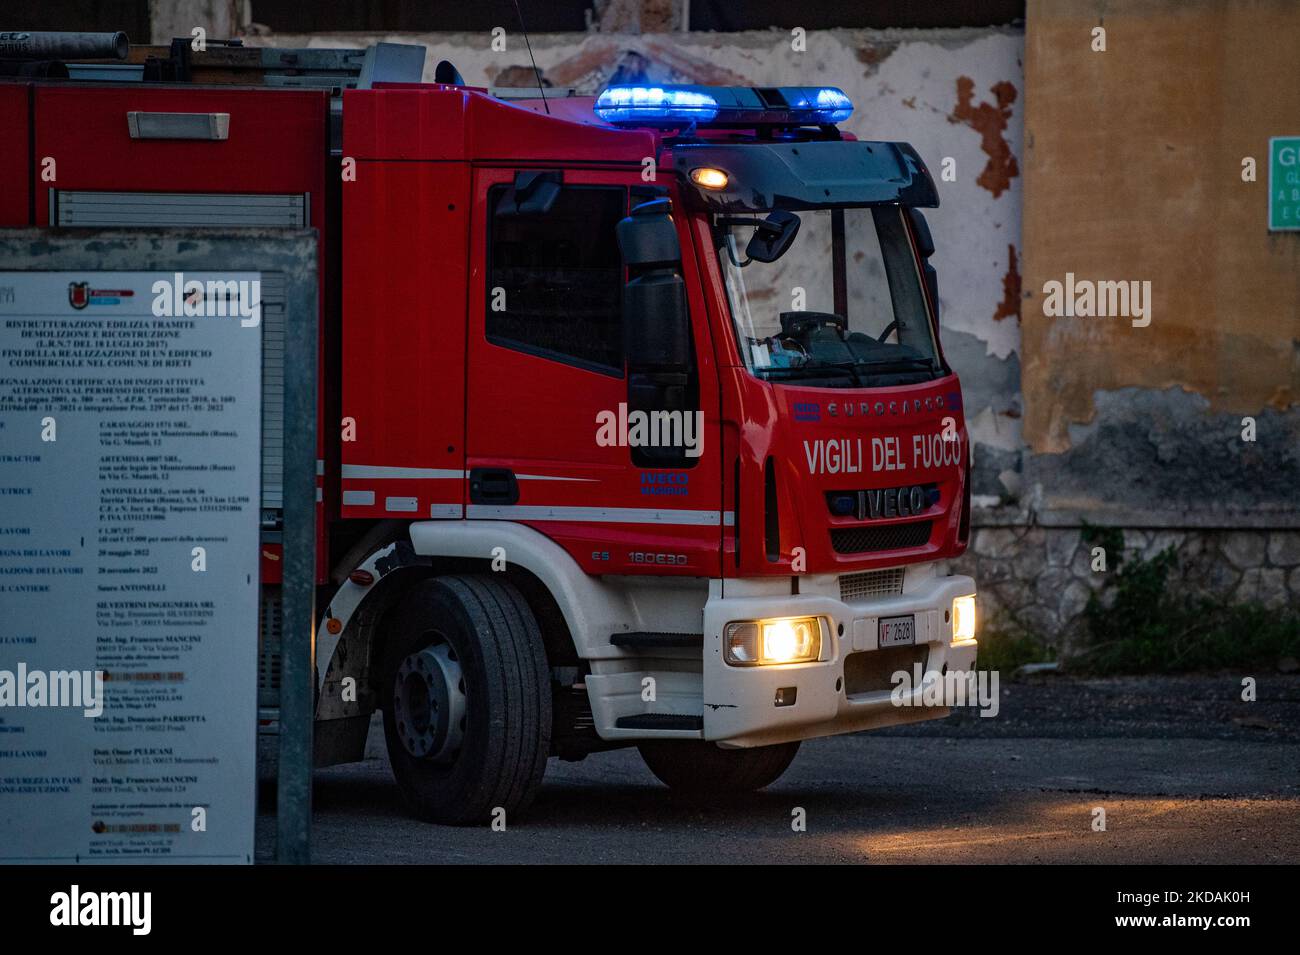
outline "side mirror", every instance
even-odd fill
[[[640,203],[617,225],[617,238],[628,275],[623,294],[624,347],[627,364],[627,403],[629,412],[688,414],[698,406],[698,383],[695,376],[686,288],[682,273],[681,250],[673,220],[671,201],[665,198]],[[631,449],[631,461],[638,467],[692,467],[696,461],[684,444],[680,446],[638,446]]]
[[[924,267],[924,277],[934,309],[936,320],[938,319],[939,313],[939,298],[937,280],[937,273],[933,266],[927,261]]]
[[[749,259],[766,263],[774,262],[784,254],[797,236],[801,222],[798,216],[791,212],[783,210],[774,210],[764,220],[760,222],[746,247],[746,255]]]
[[[622,256],[630,274],[622,295],[626,354],[630,371],[686,372],[690,364],[690,327],[685,284],[681,274],[680,248],[668,198],[638,204],[617,226],[617,238]]]
[[[933,239],[928,224],[920,210],[914,207],[908,207],[907,212],[914,233],[918,251],[925,261],[923,270],[924,278],[931,299],[933,303],[936,319],[938,319],[939,301],[936,269],[928,261],[935,251]]]
[[[918,250],[923,258],[928,259],[934,254],[935,248],[932,236],[927,223],[919,208],[908,207],[907,211],[916,239]]]
[[[663,198],[641,203],[632,208],[630,215],[619,222],[616,229],[617,239],[624,264],[630,268],[658,267],[669,267],[680,263],[681,252],[675,227],[671,218],[671,203],[669,199]]]

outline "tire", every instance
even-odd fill
[[[512,584],[484,576],[449,576],[420,581],[401,599],[388,623],[380,677],[380,695],[387,748],[398,787],[406,804],[418,817],[441,824],[470,825],[488,821],[499,807],[510,819],[527,809],[540,786],[550,748],[552,722],[549,668],[538,623],[521,594]]]
[[[776,781],[791,764],[799,748],[799,741],[745,749],[725,749],[706,741],[677,741],[664,740],[643,742],[637,745],[645,764],[659,780],[674,790],[697,795],[725,795],[759,790]]]

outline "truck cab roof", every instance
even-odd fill
[[[857,141],[829,124],[790,123],[768,110],[749,126],[735,118],[721,125],[667,121],[662,116],[613,122],[600,112],[601,97],[568,94],[503,98],[484,88],[423,84],[379,84],[371,90],[346,91],[344,115],[346,150],[357,158],[492,161],[521,163],[554,162],[640,163],[653,156],[661,169],[722,168],[730,173],[724,189],[694,188],[704,208],[714,211],[748,211],[778,207],[804,208],[813,206],[891,204],[938,206],[938,195],[925,163],[907,143]]]

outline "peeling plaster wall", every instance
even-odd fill
[[[1082,521],[1128,527],[1300,527],[1300,414],[1265,407],[1254,412],[1258,440],[1242,441],[1242,415],[1214,410],[1211,399],[1182,388],[1128,388],[1093,393],[1094,417],[1088,422],[1067,427],[1068,449],[1056,454],[1029,455],[1025,463],[1027,498],[1041,524],[1076,524]]]
[[[1275,610],[1300,607],[1300,313],[1300,233],[1267,233],[1268,137],[1300,134],[1300,4],[1287,0],[1231,4],[1213,0],[1037,0],[1029,5],[1026,32],[1022,336],[1024,437],[1019,484],[1002,507],[979,514],[970,549],[954,566],[979,580],[981,611],[993,630],[1031,632],[1066,658],[1089,641],[1082,610],[1108,577],[1091,571],[1079,528],[1085,522],[1122,527],[1129,558],[1146,559],[1173,547],[1177,564],[1167,586],[1176,597],[1262,605]],[[1151,282],[1150,325],[1134,328],[1131,317],[1048,317],[1044,311],[1046,282],[1065,282],[1067,272],[1082,280]],[[1257,181],[1242,181],[1244,157],[1257,159]],[[1105,52],[1093,51],[1093,28],[1105,28]],[[1245,416],[1255,419],[1256,441],[1242,440]]]
[[[1291,0],[1157,2],[1153,0],[1044,0],[1029,5],[1027,28],[1027,121],[1023,350],[1027,501],[1047,521],[1080,518],[1137,526],[1300,526],[1300,233],[1267,233],[1268,137],[1300,134],[1300,5]],[[1151,281],[1152,313],[1149,327],[1133,327],[1127,318],[1045,317],[1044,284],[1069,272],[1079,279]],[[1241,440],[1243,415],[1257,419],[1257,443]],[[1106,30],[1106,52],[1091,50],[1091,31],[1099,25]],[[1256,182],[1241,180],[1245,156],[1258,161]]]
[[[194,27],[202,27],[209,38],[222,38],[235,35],[247,21],[249,10],[248,0],[149,0],[149,7],[152,43],[166,45],[175,37],[190,37]],[[133,41],[138,43],[142,40],[132,37]]]
[[[845,128],[861,138],[910,141],[919,151],[937,180],[942,206],[926,213],[935,236],[945,353],[961,377],[974,450],[976,495],[993,501],[1019,490],[1020,452],[1019,336],[1023,35],[1018,29],[812,31],[806,35],[806,52],[793,51],[790,34],[783,31],[625,35],[603,33],[538,35],[530,37],[538,66],[552,86],[592,93],[614,79],[758,86],[832,84],[843,88],[857,106]],[[378,41],[423,43],[428,49],[425,79],[430,81],[438,60],[451,59],[471,86],[532,86],[534,78],[522,37],[507,22],[507,51],[492,52],[488,34],[268,35],[247,38],[249,44],[272,46],[363,47]],[[955,181],[942,181],[945,157],[954,160]]]

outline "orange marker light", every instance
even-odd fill
[[[703,188],[714,190],[721,190],[727,186],[729,179],[728,174],[719,169],[710,167],[701,167],[692,170],[690,174],[691,180]]]

